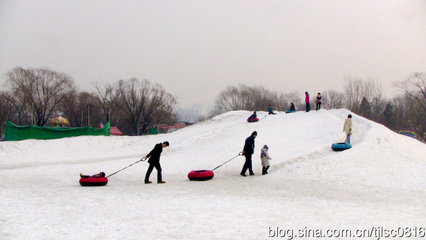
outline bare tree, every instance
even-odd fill
[[[102,107],[99,105],[98,98],[94,93],[72,91],[66,95],[63,102],[59,106],[58,110],[62,113],[64,117],[68,118],[71,126],[78,127],[89,126],[94,127],[98,127],[98,124],[104,122],[104,117]]]
[[[113,85],[108,83],[105,84],[97,83],[95,85],[99,106],[101,107],[104,115],[105,121],[110,121],[110,115],[113,110],[116,103],[117,94],[115,94],[115,89]]]
[[[250,110],[254,111],[263,110],[267,110],[268,106],[271,105],[276,109],[285,109],[288,104],[287,100],[288,96],[283,94],[279,95],[275,92],[268,90],[261,86],[250,87],[242,84],[238,86],[230,86],[220,93],[215,102],[215,108],[212,114],[208,115],[216,115],[227,111],[238,110]]]
[[[426,73],[414,73],[407,79],[403,81],[394,84],[404,95],[397,97],[393,99],[394,111],[394,122],[395,128],[400,129],[408,128],[413,130],[417,132],[424,139],[426,139],[426,107],[425,109],[426,101]]]
[[[0,92],[0,98],[2,101],[0,101],[0,138],[2,137],[5,131],[5,127],[7,120],[9,120],[11,118],[12,110],[13,110],[12,106],[9,101],[3,101],[3,99],[6,99],[6,96],[9,94],[5,92]]]
[[[13,122],[17,122],[19,125],[23,125],[32,124],[33,122],[30,117],[31,113],[29,113],[27,109],[27,105],[25,102],[21,102],[18,98],[18,97],[13,94],[9,92],[4,92],[2,97],[5,101],[4,102],[9,104],[11,107],[11,112],[8,117],[8,120]]]
[[[242,85],[240,89],[234,86],[230,86],[220,93],[216,100],[215,107],[215,111],[218,113],[222,113],[226,111],[237,110],[239,110],[247,108],[247,97],[246,87]]]
[[[343,108],[345,103],[345,96],[344,94],[334,90],[328,90],[322,93],[322,101],[327,109],[336,109]]]
[[[414,73],[407,79],[403,81],[394,83],[394,85],[408,97],[411,98],[417,102],[419,106],[424,110],[422,111],[426,111],[426,74],[424,73]]]
[[[59,106],[64,116],[65,117],[69,120],[70,126],[75,127],[82,127],[82,115],[80,109],[80,105],[78,99],[78,93],[76,90],[69,92],[65,97],[63,102]]]
[[[20,67],[16,67],[7,74],[8,78],[8,82],[11,89],[12,93],[20,103],[21,105],[25,105],[33,114],[35,123],[40,126],[45,125],[48,120],[56,109],[59,104],[63,101],[67,93],[73,89],[73,82],[70,76],[66,74],[50,70],[46,68],[26,69]]]
[[[282,94],[278,100],[279,103],[284,105],[276,109],[283,110],[287,110],[290,108],[290,104],[292,103],[295,105],[296,109],[301,109],[304,107],[304,103],[301,99],[301,94],[297,92],[292,92],[288,93]]]
[[[182,108],[178,109],[177,114],[180,121],[191,123],[195,123],[199,121],[202,116],[201,111],[201,105],[197,104],[193,104],[191,107],[187,108]]]
[[[176,118],[175,109],[177,102],[175,97],[169,93],[159,84],[155,84],[151,89],[152,94],[150,98],[148,98],[148,102],[147,106],[144,110],[142,115],[142,119],[140,131],[141,133],[145,133],[150,129],[148,128],[155,124],[164,123],[171,123],[176,122],[177,116]]]
[[[377,117],[376,115],[382,113],[385,106],[382,97],[382,89],[380,83],[376,81],[372,80],[367,80],[347,78],[344,86],[347,108],[352,111],[356,113],[361,113],[361,103],[364,97],[370,105],[373,112],[373,116]]]
[[[130,127],[131,134],[135,135],[139,135],[146,132],[149,127],[160,121],[169,121],[174,119],[174,108],[176,104],[175,97],[168,93],[159,85],[152,85],[149,81],[145,80],[141,81],[135,78],[125,80],[120,80],[116,89],[117,99],[117,103]]]

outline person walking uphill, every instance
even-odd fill
[[[157,143],[153,149],[145,158],[149,158],[148,162],[149,164],[148,170],[147,170],[145,178],[145,184],[149,184],[152,183],[149,179],[150,175],[153,170],[154,166],[156,168],[157,172],[157,183],[164,183],[166,182],[162,180],[162,169],[160,163],[160,159],[163,148],[169,147],[169,143],[170,142],[166,141],[158,144]]]
[[[310,110],[310,98],[308,92],[305,92],[305,98],[306,108],[306,112],[309,112]]]
[[[343,130],[346,134],[347,135],[345,143],[350,143],[350,139],[352,134],[352,116],[350,113],[347,118],[346,120],[345,118]]]
[[[252,169],[252,154],[254,153],[255,143],[255,139],[257,135],[257,133],[255,130],[245,141],[244,149],[243,149],[242,153],[245,157],[246,159],[240,175],[246,177],[246,171],[249,170],[249,174],[251,175],[255,175]]]

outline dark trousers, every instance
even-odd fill
[[[145,180],[145,182],[148,182],[149,180],[150,175],[153,170],[154,166],[156,168],[157,172],[157,182],[163,181],[162,180],[162,169],[160,164],[159,162],[157,163],[150,163],[150,164],[146,173]]]
[[[306,103],[306,112],[309,112],[310,110],[310,103],[308,103],[310,102]]]
[[[317,102],[319,103],[316,103],[316,110],[319,110],[321,107],[321,102]]]
[[[252,166],[252,154],[246,154],[245,156],[246,160],[241,172],[241,174],[245,174],[248,168],[249,172],[249,173],[253,173]]]
[[[263,167],[262,170],[262,174],[268,174],[268,172],[267,172],[270,166],[265,166],[267,167]]]

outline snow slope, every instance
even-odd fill
[[[0,142],[0,239],[201,239],[267,239],[268,227],[297,228],[370,228],[374,226],[395,227],[420,226],[426,222],[426,148],[424,144],[408,137],[396,134],[383,126],[353,114],[354,129],[352,149],[342,152],[333,152],[330,147],[331,143],[344,140],[343,122],[349,112],[343,109],[268,115],[264,112],[259,113],[261,120],[256,123],[248,123],[244,120],[251,114],[246,111],[227,112],[212,119],[169,134],[134,137],[80,137],[43,141]],[[78,186],[79,172],[93,174],[102,171],[111,173],[134,162],[150,151],[155,144],[167,140],[172,145],[164,151],[162,156],[163,178],[168,182],[163,185],[144,185],[143,180],[148,164],[140,163],[110,178],[107,187],[87,188]],[[186,176],[189,171],[200,169],[212,169],[238,154],[242,149],[244,141],[255,129],[258,133],[253,165],[257,175],[245,178],[238,176],[245,158],[239,157],[216,170],[214,179],[206,182],[189,182]],[[267,143],[272,160],[269,175],[261,176],[260,148]],[[155,169],[150,179],[156,181]]]

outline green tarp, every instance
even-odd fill
[[[157,129],[154,127],[152,127],[149,132],[150,135],[155,135],[159,133]]]
[[[12,123],[8,121],[6,128],[6,135],[5,137],[6,141],[16,141],[28,139],[56,139],[60,138],[87,135],[101,135],[110,136],[110,121],[101,129],[89,127],[77,128],[50,127],[44,127],[32,125],[23,126],[19,126]]]

